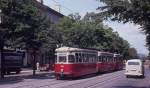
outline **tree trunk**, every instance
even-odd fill
[[[32,55],[33,59],[33,77],[36,73],[36,59],[35,58],[36,54],[34,50]]]

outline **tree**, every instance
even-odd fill
[[[84,48],[90,48],[99,50],[104,51],[106,51],[114,53],[119,53],[124,55],[128,55],[128,50],[130,46],[128,42],[122,38],[121,38],[117,32],[113,32],[113,29],[108,27],[104,26],[102,22],[104,20],[100,18],[97,19],[96,14],[92,13],[87,13],[83,19],[77,19],[77,20],[73,18],[71,19],[66,17],[64,18],[57,24],[56,29],[56,34],[60,35],[60,37],[58,39],[60,42],[59,46],[60,45],[73,47]],[[73,15],[72,17],[74,17]]]
[[[0,38],[1,38],[0,40],[2,41],[0,45],[1,47],[1,53],[3,52],[3,48],[4,46],[8,46],[20,48],[30,50],[28,51],[32,51],[32,55],[34,60],[33,69],[33,76],[35,73],[35,54],[43,45],[43,43],[46,43],[48,34],[51,31],[47,30],[50,28],[50,19],[45,19],[48,17],[43,16],[41,12],[39,11],[34,2],[34,0],[1,0],[0,5],[0,9],[2,10],[3,20],[1,26],[0,33],[2,34]],[[2,71],[2,78],[3,76],[3,72],[5,71]],[[2,56],[2,60],[5,60],[3,58]],[[7,41],[11,41],[12,42],[7,42]],[[2,68],[3,68],[3,64],[2,63]],[[4,63],[3,61],[1,62]]]
[[[134,58],[138,58],[138,56],[137,52],[135,48],[129,48],[128,52],[129,50],[129,57],[133,59]]]
[[[143,30],[145,33],[147,37],[146,39],[148,48],[150,51],[150,15],[149,17],[150,13],[150,1],[148,0],[99,0],[99,1],[104,3],[105,5],[106,6],[102,6],[97,9],[101,10],[101,14],[100,12],[99,15],[102,15],[106,17],[106,18],[110,18],[114,21],[118,21],[120,22],[122,21],[123,23],[132,22],[134,23],[142,26]]]

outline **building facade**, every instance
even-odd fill
[[[54,10],[49,7],[44,5],[43,2],[43,0],[34,0],[34,2],[38,8],[41,12],[44,17],[45,15],[47,19],[50,19],[51,23],[55,23],[56,25],[57,21],[58,23],[60,19],[64,17],[64,15]],[[29,52],[25,51],[25,57],[23,61],[23,66],[25,67],[32,66],[33,62],[31,55]],[[46,55],[45,57],[41,52],[40,50],[36,56],[36,61],[42,63],[47,62],[47,60],[45,60]]]

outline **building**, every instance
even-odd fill
[[[43,0],[34,0],[34,2],[39,9],[41,11],[42,15],[47,17],[47,19],[50,19],[52,23],[57,23],[60,19],[64,17],[64,15],[52,9],[47,6],[46,7],[43,3]],[[25,57],[23,62],[23,66],[28,67],[26,66],[31,66],[33,61],[32,60],[30,53],[29,53],[25,51],[26,55],[25,53]],[[39,61],[44,61],[43,57],[44,58],[46,58],[42,55],[41,55],[40,51],[37,57],[36,55],[36,60]]]
[[[55,10],[51,9],[50,7],[46,6],[43,4],[43,0],[35,0],[35,3],[41,12],[41,14],[42,12],[44,16],[48,16],[46,17],[51,20],[51,22],[57,23],[58,22],[60,18],[64,17],[64,15],[60,13]]]

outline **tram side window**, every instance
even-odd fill
[[[102,56],[99,56],[99,62],[102,62]]]
[[[114,59],[115,63],[116,61],[116,56]]]
[[[59,62],[66,62],[66,56],[59,56]]]
[[[86,54],[86,62],[89,62],[89,56],[90,55]]]
[[[94,56],[90,55],[91,59],[91,62],[93,62],[93,57]]]
[[[112,62],[112,60],[111,56],[107,57],[109,58],[109,62]]]
[[[79,61],[81,64],[82,61],[82,57],[80,52],[79,54]]]
[[[120,57],[118,57],[118,63],[120,61]]]
[[[94,63],[96,59],[94,55],[92,55],[93,61]]]
[[[102,55],[101,58],[101,62],[104,62],[104,59]]]
[[[103,62],[105,62],[105,56],[103,56]]]
[[[89,54],[88,53],[89,63],[91,63],[91,55]]]
[[[75,54],[76,60],[77,64],[79,62],[79,58],[78,53]]]
[[[109,57],[109,61],[112,62],[112,59],[110,55]]]
[[[101,58],[102,57],[98,56],[98,62],[100,62]]]
[[[80,55],[82,56],[81,59],[82,57],[82,62],[85,62],[85,58],[84,54]]]
[[[117,61],[118,63],[119,59],[117,56]]]
[[[108,58],[108,62],[110,62],[110,56],[106,57]]]
[[[101,62],[103,62],[103,56],[101,56]]]
[[[97,60],[97,58],[95,54],[94,56],[94,62],[98,61]]]
[[[94,62],[94,56],[91,54],[89,54],[89,62],[92,63]]]
[[[105,55],[103,59],[104,59],[104,62],[107,62],[107,59]]]
[[[105,62],[108,62],[108,58],[109,57],[105,56]]]
[[[109,61],[112,62],[112,59],[110,55],[109,57]]]
[[[98,61],[97,60],[96,56],[94,54],[94,62]]]
[[[115,58],[113,58],[113,62],[115,62]]]
[[[88,57],[86,53],[85,55],[84,59],[85,57],[85,62],[88,62]]]
[[[69,55],[68,60],[68,62],[72,63],[75,62],[75,58],[74,55]]]
[[[106,60],[106,62],[109,62],[109,60],[108,56],[105,56]]]

